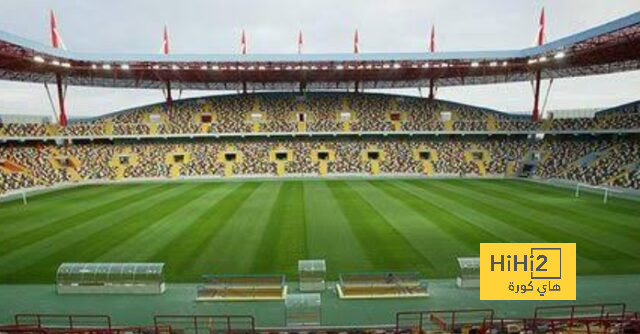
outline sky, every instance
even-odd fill
[[[47,44],[49,40],[48,10],[56,11],[59,31],[68,50],[87,52],[160,53],[163,25],[169,26],[172,53],[238,53],[241,30],[246,29],[249,53],[296,53],[298,30],[303,32],[305,53],[352,52],[354,29],[359,29],[361,52],[426,52],[430,27],[435,24],[437,50],[448,51],[519,49],[534,45],[540,10],[545,7],[547,23],[547,40],[551,41],[599,25],[640,10],[640,0],[338,0],[311,1],[307,0],[188,0],[176,1],[154,0],[0,0],[0,30]],[[608,107],[639,100],[640,71],[554,81],[546,105],[546,110],[596,108]],[[139,105],[161,102],[164,96],[160,90],[131,90],[77,87],[69,87],[67,94],[67,107],[71,117],[94,116]],[[529,112],[533,103],[531,83],[525,83],[440,88],[437,93],[438,98],[487,107],[509,112]],[[0,113],[9,114],[51,115],[52,109],[43,85],[0,81]],[[209,95],[216,92],[202,91],[184,91],[182,97]],[[417,88],[390,91],[401,94],[418,95]],[[544,82],[542,92],[546,94],[547,86]]]

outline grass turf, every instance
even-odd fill
[[[587,194],[574,199],[571,190],[514,180],[417,179],[413,180],[337,180],[155,183],[80,187],[34,196],[25,207],[20,201],[0,203],[0,283],[50,283],[54,281],[56,268],[62,262],[166,262],[166,279],[175,282],[197,282],[204,273],[284,273],[295,279],[298,258],[323,258],[327,260],[329,277],[334,278],[340,273],[357,271],[418,270],[430,278],[453,277],[456,273],[455,257],[478,254],[480,242],[577,242],[578,275],[640,273],[640,202],[615,198],[603,205],[601,196]]]

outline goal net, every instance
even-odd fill
[[[575,190],[575,197],[578,198],[585,195],[585,194],[589,194],[602,197],[602,201],[606,204],[611,196],[618,192],[615,190],[607,187],[601,186],[597,186],[581,183],[577,183]]]

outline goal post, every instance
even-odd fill
[[[597,195],[602,195],[603,203],[607,203],[611,195],[616,192],[616,191],[607,187],[602,186],[598,186],[582,183],[577,183],[576,186],[574,196],[578,198],[585,193],[589,193]]]

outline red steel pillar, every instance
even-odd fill
[[[170,52],[170,41],[168,29],[166,25],[165,24],[163,32],[162,49],[162,53],[167,56]],[[166,102],[168,107],[171,108],[172,102],[171,88],[171,84],[169,80],[166,83]]]
[[[532,120],[534,121],[538,121],[540,117],[539,104],[539,100],[541,81],[541,72],[542,71],[538,70],[535,75],[534,90],[534,104],[532,114]]]
[[[539,103],[539,99],[541,80],[541,70],[539,69],[535,72],[534,93],[534,104],[532,114],[532,121],[538,121],[540,117]],[[545,14],[544,8],[542,8],[541,15],[539,21],[539,27],[537,39],[537,45],[540,46],[544,44],[546,23]]]
[[[171,87],[171,83],[172,82],[168,81],[166,83],[166,102],[168,106],[171,106],[172,102]]]
[[[58,96],[59,104],[59,124],[63,127],[67,125],[67,118],[65,104],[65,94],[63,86],[63,80],[61,75],[60,74],[56,74],[56,80]]]
[[[434,80],[432,77],[430,80],[429,94],[428,97],[429,100],[433,100],[435,96],[434,89]]]
[[[436,48],[435,41],[435,25],[432,25],[430,37],[429,49],[430,53],[434,53]],[[435,80],[432,76],[430,79],[429,94],[428,98],[430,102],[431,101],[435,98]]]
[[[61,74],[57,72],[56,76],[56,80],[58,96],[59,104],[59,124],[63,127],[67,125],[67,118],[65,104],[65,96],[66,90],[63,86],[63,78]],[[57,28],[57,21],[53,9],[50,12],[50,23],[51,41],[52,47],[56,49],[60,47],[65,48]]]

